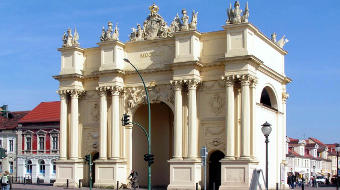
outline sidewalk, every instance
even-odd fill
[[[75,188],[57,187],[53,187],[52,185],[48,185],[40,184],[42,185],[30,184],[13,184],[12,189],[13,187],[13,190],[47,190],[60,190],[75,189],[79,190],[79,188]],[[109,189],[92,188],[92,190],[107,190]],[[81,190],[89,190],[89,187],[82,187]],[[164,189],[156,188],[151,188],[154,190],[162,190]],[[147,189],[141,188],[138,190],[145,190]],[[121,188],[120,190],[122,190]]]

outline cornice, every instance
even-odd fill
[[[57,50],[61,52],[74,51],[78,51],[83,53],[84,51],[84,49],[79,47],[74,46],[72,47],[66,47],[58,48]]]
[[[57,80],[68,79],[79,79],[77,80],[82,79],[85,77],[81,74],[66,74],[62,75],[56,75],[52,77]]]
[[[122,42],[118,40],[108,40],[110,41],[106,41],[98,42],[97,45],[102,46],[103,46],[118,45],[124,48],[125,47],[125,43]]]
[[[175,38],[173,37],[169,37],[165,38],[159,38],[146,40],[134,41],[129,41],[125,43],[126,46],[134,44],[146,44],[157,43],[167,41],[174,41]]]
[[[197,68],[201,68],[204,66],[198,61],[188,61],[184,62],[179,62],[168,64],[167,64],[171,69],[183,67],[188,67],[193,66]]]
[[[199,38],[200,38],[202,34],[198,31],[194,30],[191,30],[187,31],[181,31],[174,33],[174,36],[177,37],[184,36],[193,35]]]
[[[112,74],[119,75],[124,75],[125,73],[125,71],[120,69],[113,69],[109,70],[105,70],[92,72],[92,75],[89,75],[85,77],[91,76],[95,76],[99,77],[101,75],[108,75]]]
[[[227,57],[225,57],[217,59],[215,65],[219,64],[218,63],[222,64],[226,64],[235,63],[243,61],[249,61],[254,64],[255,68],[259,71],[263,73],[280,82],[280,83],[287,84],[291,82],[292,81],[290,78],[283,75],[275,71],[269,67],[264,64],[262,60],[253,55],[247,55],[243,56]]]
[[[258,36],[262,39],[268,44],[270,45],[279,52],[284,55],[288,54],[288,52],[282,48],[280,47],[272,41],[266,36],[256,27],[253,24],[249,23],[241,23],[239,24],[231,24],[225,25],[222,27],[226,30],[242,28],[249,28],[251,30]]]
[[[168,67],[164,68],[150,69],[147,69],[139,70],[140,73],[149,73],[164,72],[168,72],[172,71],[170,67]],[[137,74],[136,71],[132,70],[128,71],[123,71],[125,72],[124,75],[130,75]]]

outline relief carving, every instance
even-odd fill
[[[214,95],[210,97],[209,104],[210,108],[214,114],[215,113],[217,115],[222,113],[223,112],[224,104],[223,98],[217,93],[215,94]]]

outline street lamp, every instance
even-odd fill
[[[337,167],[336,174],[336,184],[337,190],[339,190],[339,165],[338,167],[339,161],[338,159],[340,150],[340,146],[337,142],[336,144],[335,150],[337,153],[337,164],[336,169]]]
[[[150,105],[149,94],[145,84],[144,80],[142,76],[136,67],[126,58],[123,59],[123,60],[131,65],[135,70],[141,79],[143,84],[146,95],[146,98],[148,106],[148,137],[147,135],[148,141],[148,154],[151,155],[151,112]],[[151,190],[151,164],[148,164],[148,190]]]
[[[265,141],[266,145],[266,190],[268,190],[268,146],[269,140],[268,138],[272,130],[271,125],[272,124],[270,124],[266,121],[262,126],[261,130],[264,135],[266,139]]]

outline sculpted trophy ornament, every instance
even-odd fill
[[[226,23],[229,24],[235,24],[246,23],[248,22],[249,14],[248,2],[247,1],[246,6],[244,12],[241,10],[240,7],[239,1],[235,1],[234,6],[234,10],[232,7],[231,2],[228,9],[227,10],[228,19]],[[243,14],[241,13],[243,12]]]
[[[62,38],[63,43],[62,47],[79,47],[79,45],[80,45],[78,41],[79,39],[79,35],[75,27],[74,33],[72,36],[72,31],[69,27],[67,31],[68,32],[64,32],[63,39]]]
[[[271,35],[271,41],[272,41],[276,44],[281,48],[283,48],[285,44],[289,42],[289,41],[285,36],[284,34],[281,39],[278,41],[276,39],[277,36],[275,32]]]
[[[132,27],[132,31],[130,35],[130,41],[153,40],[151,39],[173,37],[174,32],[193,30],[197,29],[197,12],[193,11],[191,23],[189,25],[189,17],[184,9],[183,9],[182,13],[184,17],[180,18],[177,13],[170,26],[168,26],[164,19],[158,14],[159,8],[157,5],[154,4],[149,7],[150,13],[146,19],[143,23],[143,26],[137,23],[137,29]]]
[[[103,26],[102,31],[102,33],[100,39],[100,41],[105,41],[118,40],[119,34],[119,32],[117,24],[115,25],[115,29],[113,30],[112,26],[113,26],[111,21],[109,21],[108,24],[108,28],[105,32],[105,28]]]

